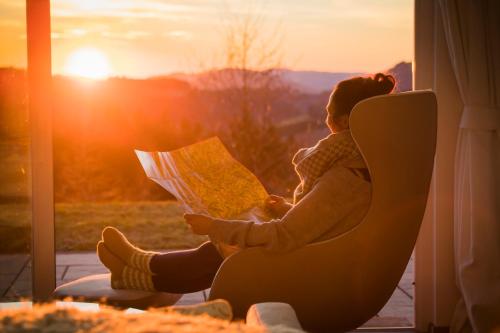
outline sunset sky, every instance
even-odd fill
[[[275,31],[277,26],[282,35],[282,67],[304,70],[372,72],[386,69],[401,61],[411,61],[413,57],[413,0],[277,0],[256,2],[251,6],[244,0],[52,0],[52,52],[54,73],[78,75],[88,73],[97,78],[111,75],[142,77],[185,71],[194,71],[223,65],[222,55],[224,23],[228,17],[254,11],[261,13],[263,34]],[[26,67],[25,1],[20,0],[0,0],[0,66]]]

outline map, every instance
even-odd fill
[[[153,152],[135,151],[147,176],[161,186],[175,197],[188,213],[205,214],[216,218],[253,220],[255,222],[263,222],[270,219],[263,209],[268,193],[254,174],[231,156],[219,138],[213,137],[209,139],[169,152]]]

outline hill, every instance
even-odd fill
[[[275,72],[285,84],[301,93],[308,94],[320,94],[326,91],[330,92],[338,82],[347,79],[351,77],[368,75],[367,73],[357,72],[330,72],[308,71],[303,71],[284,69],[279,69]],[[167,76],[169,78],[173,78],[188,82],[195,87],[201,88],[210,82],[210,77],[217,76],[224,76],[229,77],[239,70],[231,69],[222,69],[192,74],[182,73],[178,73]],[[397,79],[397,91],[406,91],[411,90],[412,84],[412,65],[408,62],[401,62],[393,67],[382,72],[391,74]]]

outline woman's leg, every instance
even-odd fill
[[[212,242],[207,242],[195,249],[184,250],[154,255],[149,263],[151,272],[154,274],[152,278],[155,289],[166,292],[177,293],[191,293],[209,288],[218,269],[224,260]]]
[[[98,248],[98,253],[105,266],[112,270],[110,267],[119,267],[111,263],[120,259],[125,265],[123,270],[119,272],[115,269],[115,276],[120,276],[124,289],[143,289],[146,285],[148,290],[153,288],[159,291],[178,293],[187,293],[202,290],[209,287],[223,259],[212,242],[207,242],[195,249],[171,252],[163,254],[143,250],[132,245],[120,231],[112,227],[106,227],[103,231],[102,236],[103,242],[100,253]],[[110,256],[103,250],[109,249]],[[121,285],[117,281],[116,286]]]

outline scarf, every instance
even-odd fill
[[[353,139],[349,130],[344,131],[332,134],[321,140],[313,147],[300,149],[294,156],[292,162],[299,177],[300,182],[294,192],[294,204],[301,200],[313,187],[318,179],[328,170],[335,165],[342,165],[346,162],[362,157]]]

